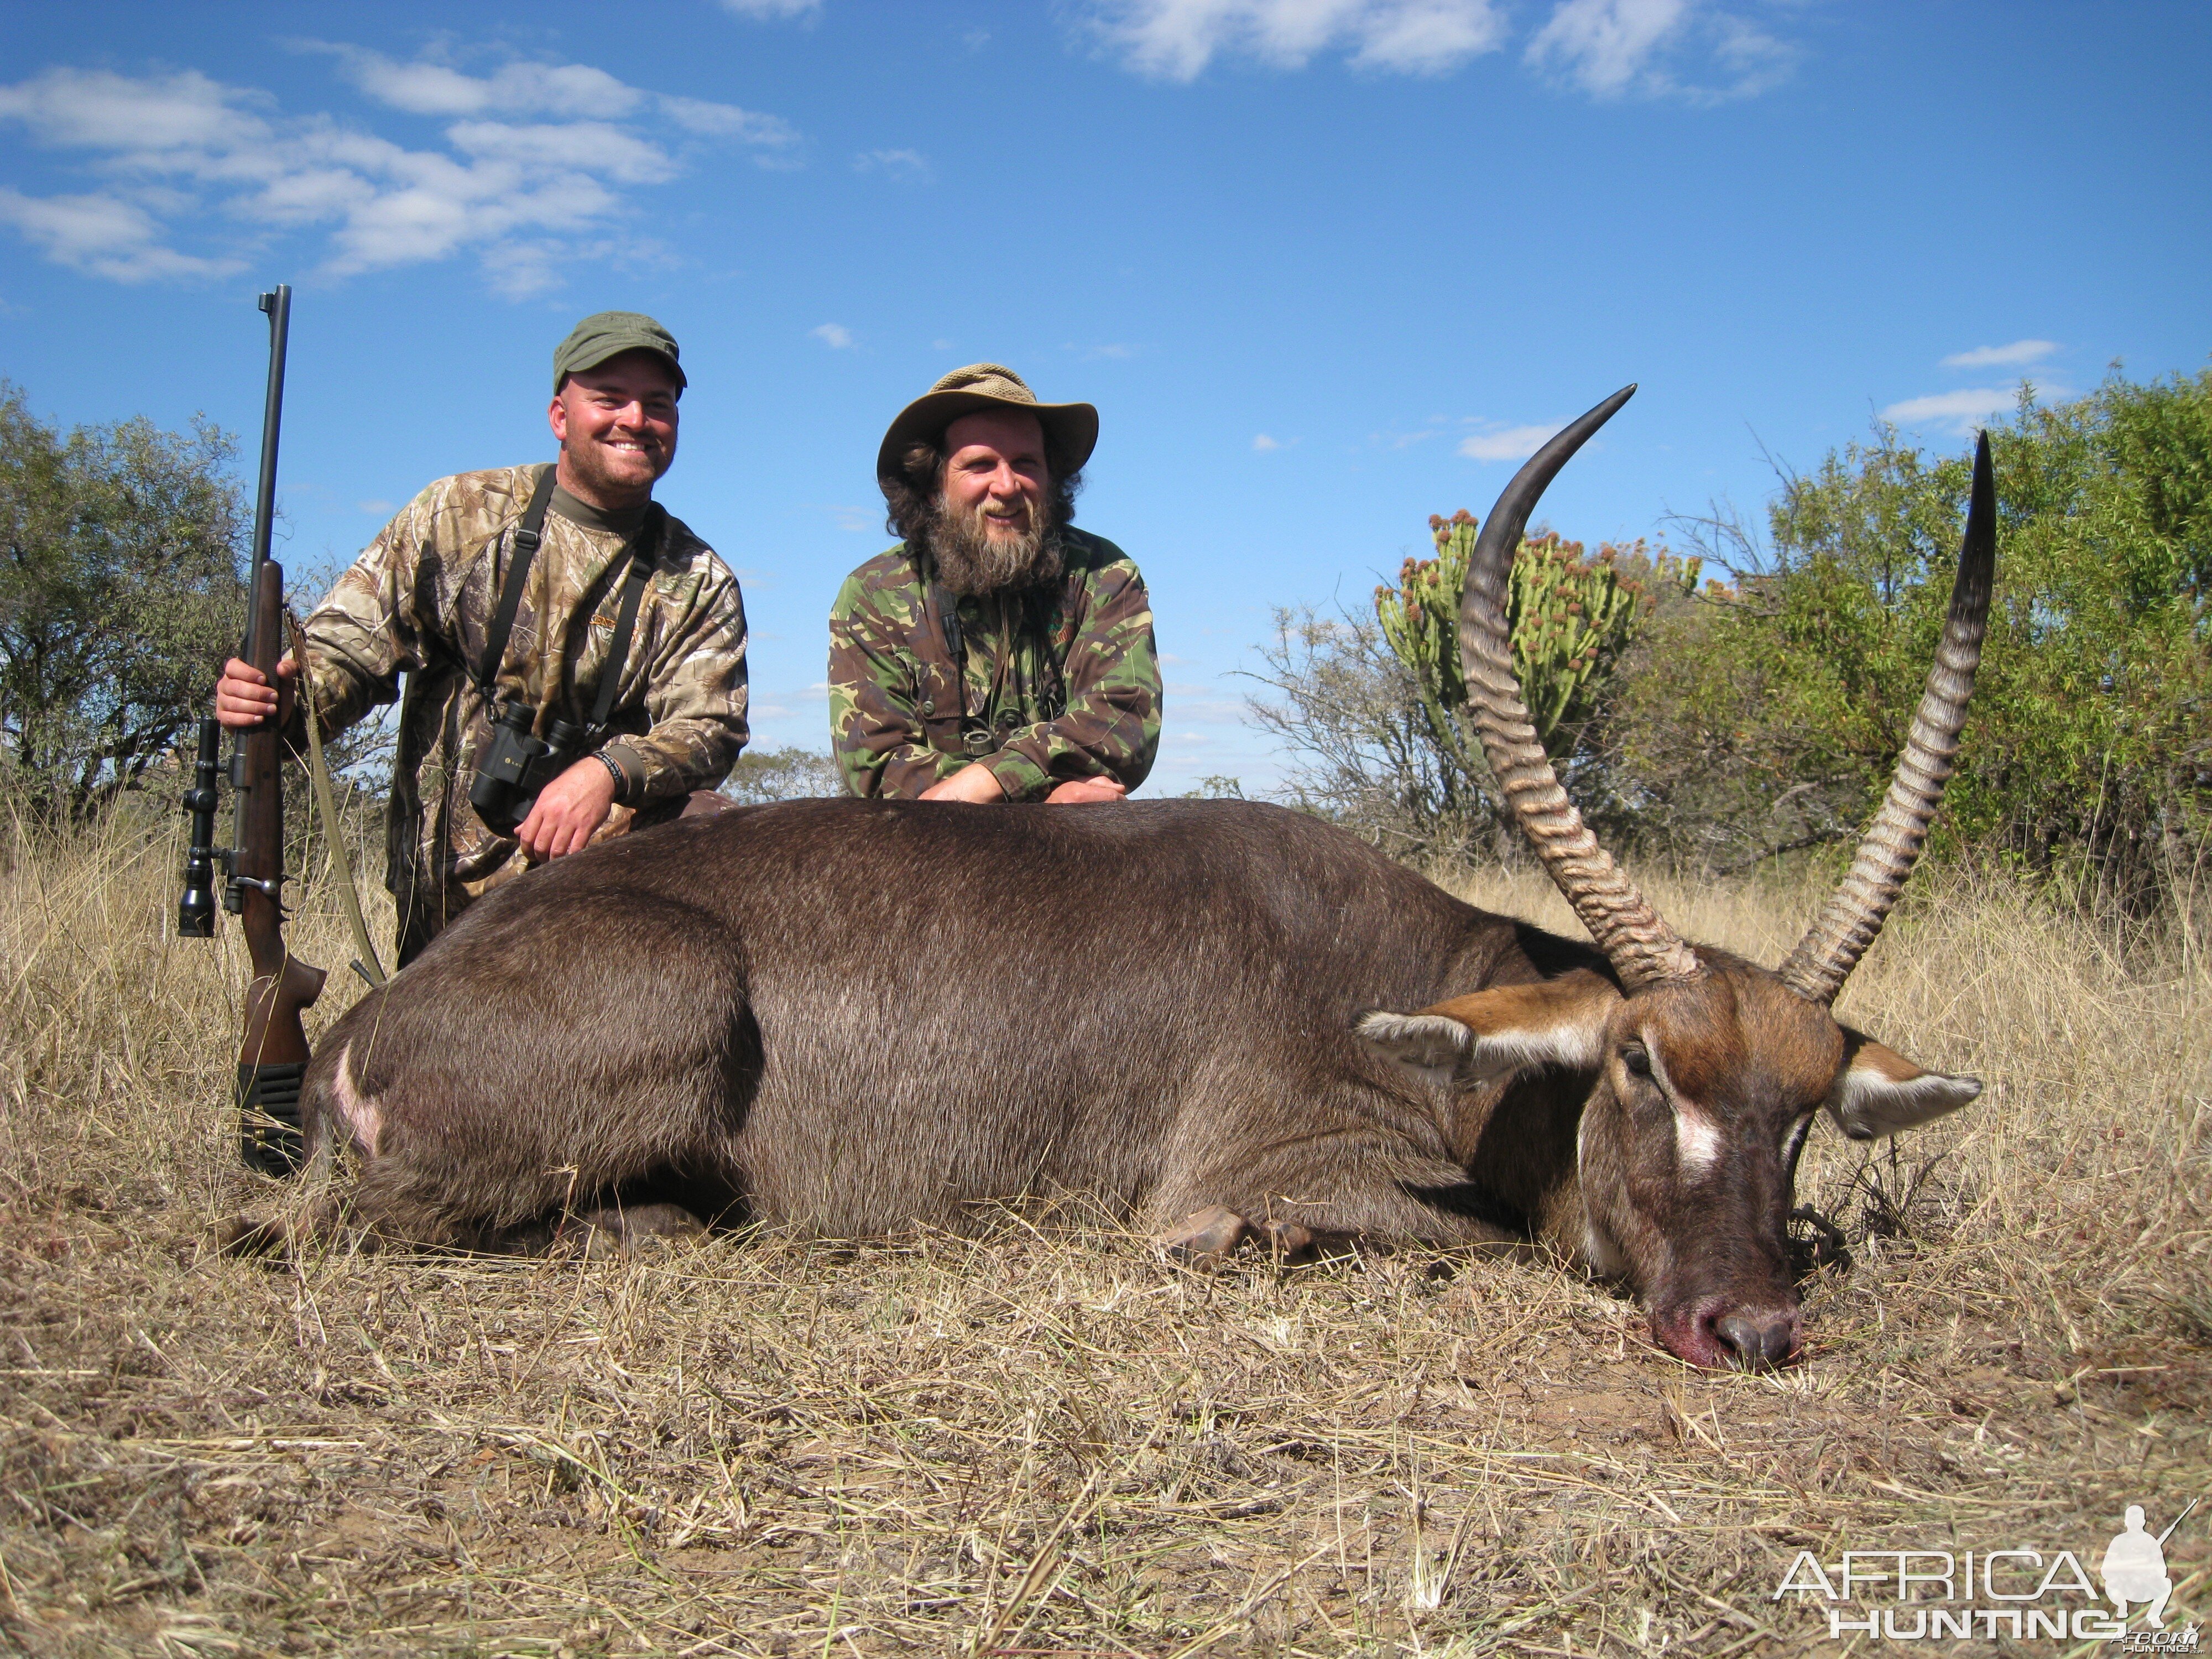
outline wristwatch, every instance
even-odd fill
[[[629,779],[620,763],[603,749],[592,751],[592,757],[601,763],[608,770],[614,781],[616,790],[616,799],[618,802],[629,788]]]

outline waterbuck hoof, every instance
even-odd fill
[[[703,1237],[707,1230],[698,1218],[684,1208],[671,1203],[653,1203],[637,1206],[598,1209],[578,1215],[575,1219],[582,1232],[582,1252],[589,1260],[636,1255],[651,1244],[669,1244]]]
[[[1264,1223],[1261,1231],[1271,1253],[1285,1263],[1303,1262],[1315,1259],[1320,1253],[1320,1240],[1312,1231],[1299,1224],[1270,1221]]]
[[[289,1243],[289,1231],[281,1218],[259,1220],[241,1214],[218,1222],[214,1228],[212,1242],[218,1255],[228,1258],[252,1258],[282,1253]]]
[[[1246,1220],[1224,1206],[1216,1205],[1196,1212],[1172,1228],[1155,1237],[1154,1244],[1167,1255],[1194,1264],[1215,1263],[1233,1253],[1249,1231]]]

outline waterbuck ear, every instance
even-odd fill
[[[1620,994],[1616,988],[1596,974],[1578,970],[1557,979],[1477,993],[1437,1005],[1413,1015],[1374,1012],[1359,1021],[1357,1033],[1381,1054],[1419,1071],[1479,1082],[1540,1065],[1595,1067],[1601,1053],[1607,1021]]]
[[[1954,1076],[1927,1071],[1891,1049],[1845,1028],[1849,1054],[1826,1104],[1845,1135],[1856,1140],[1893,1135],[1969,1104],[1982,1092],[1982,1081],[1972,1076]]]

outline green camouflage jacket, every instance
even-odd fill
[[[902,543],[867,562],[845,580],[831,611],[828,680],[833,750],[848,787],[854,795],[911,798],[975,760],[988,763],[1011,801],[1042,799],[1059,782],[1104,774],[1134,791],[1149,773],[1158,745],[1163,696],[1147,593],[1134,563],[1114,544],[1082,531],[1065,530],[1066,571],[1057,586],[1022,595],[957,599],[964,659],[956,675],[939,620]]]
[[[485,826],[467,799],[489,720],[473,678],[511,554],[511,534],[530,498],[535,469],[514,466],[441,478],[408,504],[358,558],[305,623],[319,728],[332,734],[398,695],[400,673],[411,671],[401,717],[390,807],[387,882],[398,902],[401,944],[425,939],[483,890],[518,868],[515,841]],[[605,746],[625,773],[621,800],[631,807],[719,784],[747,739],[746,627],[737,580],[721,560],[680,520],[667,518],[609,724],[619,735]],[[526,581],[498,680],[497,694],[539,706],[538,733],[555,716],[587,724],[617,616],[628,536],[592,509],[556,491]]]

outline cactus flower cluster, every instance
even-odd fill
[[[1510,572],[1507,609],[1516,666],[1536,734],[1549,748],[1553,733],[1587,718],[1603,678],[1632,639],[1640,617],[1656,608],[1656,599],[1636,572],[1692,592],[1700,562],[1602,544],[1595,556],[1553,532],[1522,540]],[[1456,713],[1466,702],[1456,635],[1459,602],[1478,528],[1477,520],[1463,509],[1449,519],[1431,517],[1436,556],[1404,562],[1398,586],[1377,586],[1375,610],[1386,641],[1418,682],[1425,710],[1440,740],[1458,736]]]

